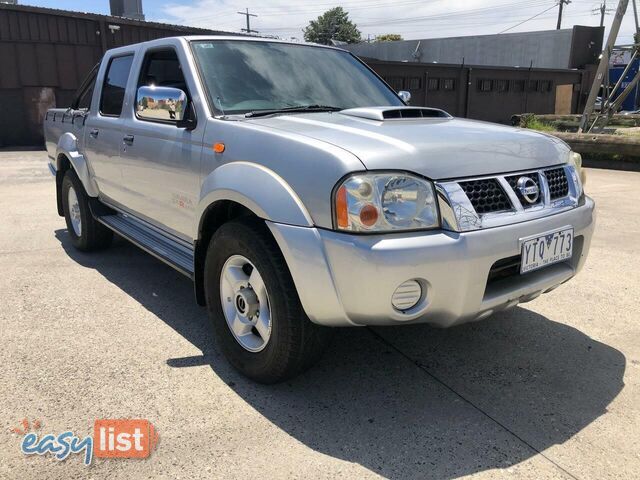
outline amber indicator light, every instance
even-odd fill
[[[363,206],[360,212],[359,217],[362,224],[368,227],[375,225],[378,219],[378,211],[376,207],[370,204]]]
[[[343,228],[347,228],[349,225],[348,215],[347,198],[347,188],[343,186],[338,189],[336,196],[336,216],[338,227]]]

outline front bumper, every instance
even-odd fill
[[[281,249],[289,267],[305,312],[313,322],[329,326],[388,325],[407,323],[426,323],[446,327],[485,318],[493,313],[533,299],[570,279],[582,268],[589,249],[595,221],[594,201],[587,197],[584,204],[571,210],[526,222],[462,233],[443,231],[377,235],[353,235],[331,231],[267,222]],[[496,261],[519,255],[519,239],[566,227],[573,226],[575,239],[572,259],[531,272],[488,284],[489,271]],[[410,279],[418,279],[426,288],[426,295],[419,307],[406,313],[396,310],[391,303],[391,298],[397,286]]]

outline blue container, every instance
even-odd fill
[[[622,105],[622,110],[637,110],[640,106],[640,90],[637,84],[633,90],[625,100]],[[620,90],[621,93],[624,89],[634,77],[637,73],[640,67],[640,59],[636,59],[623,80]],[[622,75],[626,65],[621,65],[619,66],[611,67],[609,71],[610,83],[612,87],[615,85]]]

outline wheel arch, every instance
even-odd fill
[[[73,168],[84,188],[87,195],[91,197],[98,197],[99,193],[97,185],[93,179],[87,162],[84,156],[78,149],[78,140],[76,136],[69,132],[65,132],[59,139],[56,149],[56,171],[63,171],[63,175],[69,168]]]
[[[313,222],[308,211],[296,193],[286,181],[274,171],[256,163],[239,161],[225,164],[217,168],[206,177],[203,182],[196,214],[197,223],[194,227],[194,238],[198,238],[205,212],[211,205],[221,200],[230,200],[244,206],[253,212],[259,217],[274,222],[303,226],[313,226]]]
[[[203,272],[206,253],[211,237],[220,226],[229,221],[242,216],[251,215],[264,220],[302,226],[312,226],[313,222],[307,210],[298,196],[282,177],[266,167],[255,163],[239,161],[222,165],[209,174],[203,181],[193,234],[194,241],[194,285],[197,303],[204,306]]]
[[[112,209],[101,203],[98,199],[98,190],[93,181],[89,176],[84,159],[80,160],[77,155],[73,156],[63,152],[58,152],[56,159],[56,203],[58,214],[63,217],[64,215],[64,209],[62,197],[62,189],[63,181],[67,172],[71,169],[76,174],[82,185],[88,198],[89,204],[91,209],[92,215],[96,216],[114,213]],[[87,174],[84,180],[80,172],[86,172]],[[87,185],[89,185],[91,190],[87,191]]]
[[[64,153],[57,154],[56,163],[56,173],[55,177],[56,183],[56,199],[57,211],[60,217],[64,217],[64,210],[62,198],[62,186],[64,177],[67,171],[72,168],[71,164],[68,158]]]
[[[229,199],[220,199],[209,205],[204,211],[199,223],[198,235],[194,243],[194,276],[193,276],[196,299],[199,305],[204,306],[206,302],[204,288],[204,265],[208,247],[212,237],[221,226],[228,222],[238,218],[250,216],[260,218],[256,213],[245,205],[236,201]]]

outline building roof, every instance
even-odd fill
[[[197,34],[208,34],[241,35],[240,33],[186,26],[173,24],[145,21],[115,16],[92,13],[31,6],[0,3],[0,10],[9,10],[36,13],[59,16],[78,18],[83,18],[112,23],[124,24],[169,30],[174,30],[178,32]]]
[[[467,64],[489,66],[530,67],[563,69],[570,68],[578,68],[585,63],[593,63],[601,52],[603,32],[601,27],[574,26],[568,29],[487,35],[465,36],[442,38],[431,38],[416,40],[351,44],[343,47],[360,56],[389,61],[402,61],[428,63]]]

